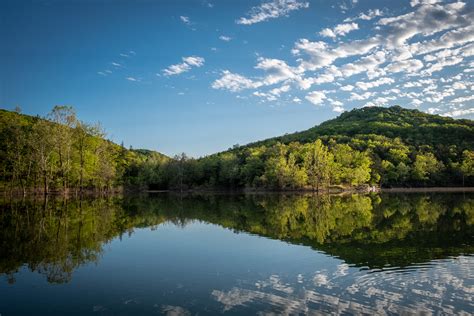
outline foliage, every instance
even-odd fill
[[[163,155],[149,151],[134,151],[128,150],[105,139],[105,134],[99,125],[90,125],[78,120],[72,107],[64,106],[56,106],[46,118],[33,117],[3,110],[0,111],[0,137],[1,181],[4,189],[12,190],[19,188],[25,192],[29,189],[40,189],[44,192],[57,191],[65,192],[71,190],[81,191],[86,189],[103,191],[118,187],[124,184],[125,180],[124,175],[137,164],[143,165],[149,161],[161,161],[168,158]]]
[[[184,153],[171,159],[159,153],[146,150],[128,150],[104,139],[105,134],[99,126],[89,125],[77,119],[72,107],[56,106],[46,120],[6,111],[0,111],[0,156],[2,160],[2,181],[5,187],[35,188],[42,187],[43,191],[91,188],[104,189],[121,186],[137,189],[172,189],[176,190],[199,189],[240,189],[245,188],[283,190],[325,190],[335,186],[343,188],[365,185],[392,186],[445,186],[474,185],[473,163],[474,141],[474,122],[467,120],[458,120],[405,109],[398,106],[387,108],[365,108],[343,113],[337,118],[323,123],[308,130],[243,146],[235,146],[227,151],[196,159],[187,157]]]

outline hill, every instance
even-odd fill
[[[277,137],[237,147],[197,160],[187,159],[180,174],[186,187],[206,187],[284,189],[317,189],[338,185],[346,188],[366,184],[389,187],[394,186],[451,186],[474,185],[474,122],[470,120],[458,120],[394,106],[389,108],[377,107],[355,109],[307,130]]]
[[[474,148],[474,121],[465,119],[456,119],[429,114],[416,110],[403,108],[399,106],[393,106],[388,108],[380,107],[368,107],[349,111],[343,113],[335,119],[329,120],[307,130],[268,139],[249,144],[244,147],[251,147],[264,145],[269,146],[279,142],[287,144],[291,142],[298,142],[305,143],[314,141],[319,138],[325,138],[330,137],[336,139],[347,137],[358,137],[383,136],[391,139],[400,138],[406,145],[419,146],[427,145],[437,147],[441,145],[446,146],[456,145],[460,151]]]

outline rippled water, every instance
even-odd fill
[[[474,194],[398,194],[334,196],[292,195],[227,195],[181,196],[164,194],[139,197],[119,197],[81,200],[73,199],[26,200],[2,201],[0,217],[0,315],[38,315],[91,314],[95,315],[156,314],[178,315],[211,314],[403,314],[472,314],[474,310]]]

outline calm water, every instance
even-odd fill
[[[62,199],[0,201],[0,315],[116,315],[165,314],[169,315],[240,314],[398,314],[402,313],[473,314],[474,308],[474,194],[395,194],[318,197],[307,195],[220,195],[194,196],[158,195],[84,200]]]

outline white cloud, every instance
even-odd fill
[[[325,93],[321,91],[313,91],[309,93],[305,98],[312,103],[312,104],[317,105],[321,104],[326,97]]]
[[[272,89],[266,93],[264,92],[257,91],[252,94],[255,96],[265,98],[269,101],[276,101],[281,94],[289,91],[291,86],[287,85],[280,86],[282,87]]]
[[[462,62],[463,58],[459,56],[448,56],[446,57],[442,57],[437,59],[435,63],[429,64],[428,63],[427,68],[422,71],[422,75],[427,76],[431,75],[434,72],[440,71],[444,68],[450,66],[456,65]]]
[[[301,103],[302,101],[300,98],[296,97],[295,97],[291,100],[295,103]]]
[[[345,109],[341,106],[334,106],[333,109],[334,112],[341,113],[345,111]]]
[[[438,38],[436,38],[426,41],[422,41],[414,43],[409,45],[408,50],[414,55],[420,55],[429,53],[443,49],[451,48],[459,46],[474,41],[474,23],[466,27],[456,28],[448,31],[443,34]]]
[[[460,90],[467,89],[466,85],[462,82],[455,82],[452,86],[452,88],[456,90]]]
[[[263,3],[259,6],[253,7],[248,14],[248,17],[242,17],[236,21],[237,24],[250,25],[268,20],[269,19],[277,18],[282,16],[286,16],[292,11],[310,7],[308,2],[301,2],[297,0],[274,0],[272,1]]]
[[[357,20],[363,20],[368,21],[380,16],[383,16],[383,12],[381,10],[377,9],[371,10],[373,9],[370,9],[366,12],[368,13],[361,13],[357,16],[353,18],[347,18],[343,21],[345,22],[349,22]]]
[[[288,92],[290,90],[290,86],[288,85],[284,85],[278,88],[271,89],[269,93],[275,95],[275,96],[279,96],[282,94],[280,93]]]
[[[140,81],[140,80],[134,77],[126,77],[125,79],[129,81],[136,82]]]
[[[188,57],[183,57],[182,60],[184,62],[177,64],[171,65],[165,69],[163,69],[163,71],[164,75],[169,76],[176,75],[189,71],[193,67],[200,67],[204,65],[205,59],[201,57],[195,56],[190,56]]]
[[[191,25],[191,21],[190,21],[189,17],[185,16],[180,16],[180,20],[185,24],[187,25]]]
[[[382,85],[394,83],[394,81],[392,78],[384,77],[377,80],[369,82],[357,82],[356,85],[359,88],[365,91]]]
[[[259,92],[261,91],[256,91],[252,93],[254,94],[252,95],[259,97],[264,98],[268,101],[276,101],[277,99],[277,97],[276,96],[269,93]]]
[[[450,101],[452,103],[462,103],[470,101],[473,101],[474,99],[474,95],[470,95],[470,96],[463,97],[459,97],[455,99]]]
[[[448,112],[442,114],[442,116],[448,116],[455,117],[467,115],[472,114],[474,114],[474,108],[470,108],[466,109],[461,109],[455,110]]]
[[[356,61],[352,63],[348,63],[341,67],[341,72],[345,77],[349,77],[360,73],[365,72],[370,80],[381,75],[384,75],[384,71],[380,70],[378,67],[386,61],[386,55],[384,51],[379,51],[375,53],[364,57],[363,57]]]
[[[350,97],[349,100],[352,101],[359,101],[366,100],[375,95],[375,93],[371,92],[366,92],[362,94],[357,94],[359,93],[352,92]]]
[[[327,43],[321,41],[311,42],[306,39],[301,39],[296,43],[292,53],[297,56],[303,53],[307,54],[311,58],[301,61],[300,68],[304,71],[314,71],[321,68],[329,66],[338,59],[353,56],[366,54],[371,50],[378,45],[379,40],[376,36],[365,40],[357,40],[350,42],[341,44],[334,48],[330,48]]]
[[[298,77],[297,70],[289,66],[285,61],[277,59],[259,58],[258,63],[254,68],[264,70],[267,74],[263,81],[264,85],[270,85],[284,81],[290,79],[294,79]]]
[[[212,88],[217,89],[224,89],[229,91],[234,92],[240,91],[246,89],[254,89],[263,85],[259,82],[256,82],[252,80],[238,74],[232,73],[226,69],[222,74],[221,78],[215,80],[212,84]]]
[[[183,62],[191,66],[197,67],[201,67],[204,63],[204,58],[196,56],[192,56],[188,57],[184,57],[183,59]]]
[[[433,4],[435,4],[442,1],[438,0],[411,0],[410,3],[411,6],[414,7],[418,5]]]
[[[220,40],[228,42],[232,40],[232,38],[228,36],[224,35],[223,35],[219,36],[219,38]]]
[[[354,88],[354,86],[349,84],[349,85],[342,86],[340,89],[343,91],[352,91]]]
[[[435,114],[440,112],[441,110],[437,108],[433,107],[431,107],[427,109],[426,112],[430,114]]]
[[[466,17],[461,14],[465,6],[464,2],[456,2],[443,5],[434,4],[432,5],[424,5],[418,6],[416,10],[399,16],[389,17],[380,19],[377,24],[383,28],[384,37],[387,46],[393,48],[405,46],[406,41],[417,35],[430,36],[444,30],[448,30],[457,27],[464,27],[470,25],[471,21]]]
[[[341,113],[345,111],[344,106],[343,108],[343,103],[337,100],[330,98],[326,99],[329,101],[332,107],[332,109],[334,112]]]
[[[397,61],[388,65],[385,69],[388,72],[393,73],[404,72],[411,73],[419,71],[424,66],[422,62],[420,60],[416,59],[409,59],[411,60],[407,60]]]
[[[327,28],[323,29],[319,34],[322,36],[326,37],[335,38],[339,36],[344,36],[350,32],[354,30],[358,30],[359,28],[357,23],[351,22],[353,23],[348,23],[336,25],[333,29]]]

